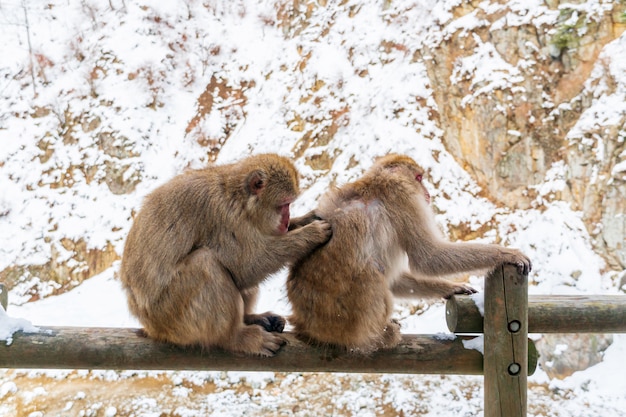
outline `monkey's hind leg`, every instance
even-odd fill
[[[260,317],[270,321],[265,315],[245,315],[245,301],[246,297],[237,290],[230,276],[224,275],[219,277],[223,280],[222,284],[232,296],[231,300],[222,300],[226,307],[220,311],[228,314],[230,319],[229,329],[227,329],[227,334],[219,341],[218,346],[232,352],[268,357],[272,356],[287,342],[282,336],[265,330],[264,326],[253,323],[255,317]]]
[[[229,276],[223,275],[223,286],[228,288],[228,293],[232,298],[229,300],[224,299],[221,313],[227,315],[224,319],[228,319],[229,323],[226,329],[221,329],[223,335],[216,344],[226,350],[233,352],[267,357],[272,356],[286,343],[285,339],[276,333],[271,333],[267,331],[260,325],[246,323],[246,317],[244,314],[244,299],[232,282]]]
[[[184,317],[179,324],[181,336],[188,338],[184,344],[198,344],[208,347],[216,346],[232,352],[264,356],[273,356],[286,341],[280,336],[266,331],[259,325],[248,325],[244,323],[244,297],[234,283],[230,274],[220,263],[210,249],[206,247],[197,250],[188,256],[179,264],[178,275],[177,292],[184,292],[188,298],[186,302],[179,305],[180,315]]]

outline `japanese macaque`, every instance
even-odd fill
[[[219,347],[232,352],[264,356],[273,356],[285,342],[279,334],[283,329],[286,319],[273,313],[253,314],[259,285],[266,277],[293,262],[328,240],[332,232],[328,222],[317,220],[289,232],[290,205],[299,193],[297,171],[288,159],[274,154],[264,154],[249,157],[233,164],[212,166],[187,172],[177,176],[148,195],[135,219],[126,241],[121,268],[121,280],[127,294],[130,311],[139,319],[148,337],[183,346]]]
[[[444,240],[436,224],[430,206],[430,195],[422,183],[424,172],[410,157],[401,155],[388,155],[381,158],[358,180],[327,192],[321,199],[318,208],[304,216],[291,220],[293,230],[316,219],[324,219],[332,225],[332,237],[328,242],[294,264],[290,270],[287,282],[287,294],[292,307],[292,315],[289,319],[298,337],[310,343],[366,353],[382,348],[393,348],[401,339],[399,324],[390,318],[393,306],[393,297],[416,298],[448,298],[455,294],[470,294],[476,291],[467,285],[447,280],[442,277],[458,273],[485,270],[503,263],[515,264],[520,272],[527,274],[531,267],[530,259],[517,250],[491,244],[465,243],[452,243]]]

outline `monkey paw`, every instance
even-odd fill
[[[285,318],[281,316],[269,312],[261,314],[256,314],[246,315],[244,318],[244,322],[249,325],[254,324],[261,326],[265,331],[270,332],[275,332],[282,333],[284,329],[286,322]]]
[[[274,356],[282,346],[283,346],[288,342],[283,337],[272,333],[265,332],[262,343],[261,350],[257,353],[261,356],[269,357]]]
[[[315,241],[320,244],[324,244],[331,238],[332,234],[332,229],[330,223],[324,220],[315,220],[303,228],[305,230],[309,230],[311,234],[311,239]]]
[[[222,346],[227,350],[234,352],[265,357],[270,357],[275,355],[282,346],[286,344],[286,339],[276,333],[272,333],[265,331],[260,325],[246,325],[241,328],[234,334],[232,339]]]
[[[384,349],[389,349],[394,347],[398,345],[402,338],[400,330],[401,324],[395,319],[391,319],[383,330],[383,335],[382,346],[380,346]]]
[[[477,293],[477,290],[470,286],[465,284],[460,284],[456,286],[455,286],[452,293],[444,297],[444,299],[449,299],[454,295],[469,295]]]
[[[528,275],[532,268],[532,264],[529,258],[524,254],[520,251],[516,249],[506,249],[507,251],[505,255],[504,262],[516,266],[517,270],[519,274]]]
[[[531,259],[526,258],[525,260],[521,261],[519,261],[514,264],[517,268],[518,273],[522,274],[523,275],[528,275],[532,268],[532,264],[530,260]]]
[[[267,315],[262,321],[262,323],[256,323],[263,327],[266,331],[271,332],[275,332],[282,333],[284,329],[286,322],[285,318],[281,316],[277,315]]]

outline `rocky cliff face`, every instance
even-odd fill
[[[446,147],[494,200],[509,207],[528,208],[537,204],[540,184],[545,183],[547,175],[561,175],[567,185],[546,198],[565,200],[582,213],[597,249],[616,268],[624,268],[625,213],[624,170],[618,166],[626,157],[624,141],[626,114],[623,102],[624,95],[622,55],[618,51],[622,38],[605,50],[605,46],[620,37],[626,27],[623,6],[616,4],[593,8],[588,5],[554,2],[544,9],[516,11],[514,4],[487,7],[483,4],[467,5],[452,10],[456,18],[449,27],[464,19],[473,21],[470,27],[449,30],[442,42],[417,54],[426,62],[438,109]],[[487,62],[492,70],[486,73],[481,70]]]

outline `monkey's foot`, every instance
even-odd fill
[[[274,356],[282,346],[286,344],[286,340],[281,336],[275,333],[271,333],[266,331],[261,327],[257,325],[248,325],[242,327],[237,333],[233,339],[228,342],[224,347],[228,350],[241,353],[266,357]]]
[[[394,347],[398,345],[401,340],[400,323],[395,319],[391,319],[387,324],[383,330],[383,333],[381,347],[383,349],[389,349]]]
[[[454,287],[452,293],[448,295],[444,296],[444,299],[449,299],[454,295],[469,295],[477,293],[477,290],[470,286],[465,284],[459,284]]]
[[[287,343],[286,339],[274,333],[264,332],[262,345],[260,349],[256,354],[269,357],[273,356],[277,353],[279,349]]]
[[[270,312],[266,312],[261,314],[249,314],[244,317],[244,323],[249,325],[254,324],[259,325],[268,332],[275,332],[282,333],[285,326],[286,322],[285,318]]]

